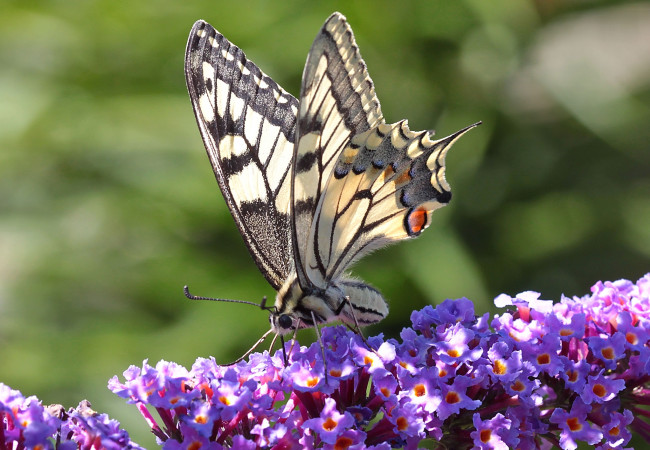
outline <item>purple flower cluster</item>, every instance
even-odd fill
[[[366,340],[342,327],[322,327],[322,343],[303,348],[288,341],[284,352],[253,354],[248,361],[229,367],[217,365],[213,359],[198,359],[191,370],[161,360],[154,368],[145,362],[142,368],[133,366],[124,372],[125,382],[112,378],[108,388],[137,406],[165,449],[273,448],[386,449],[393,447],[416,448],[425,438],[438,442],[441,448],[522,449],[548,448],[553,445],[574,450],[581,441],[600,449],[625,448],[633,429],[650,442],[649,412],[643,406],[650,404],[650,346],[650,273],[635,284],[625,280],[595,284],[590,296],[561,299],[557,304],[539,299],[538,293],[526,292],[513,297],[500,295],[494,303],[511,309],[491,320],[487,314],[477,318],[468,299],[448,300],[435,308],[429,306],[411,315],[413,326],[402,331],[400,341],[375,337]]]
[[[61,450],[86,449],[105,449],[109,450],[142,448],[130,441],[128,433],[120,428],[118,422],[108,418],[107,414],[99,414],[92,410],[88,401],[82,401],[77,408],[66,411],[59,405],[44,407],[35,396],[25,398],[20,392],[0,383],[0,449],[32,449],[43,450],[55,448]]]

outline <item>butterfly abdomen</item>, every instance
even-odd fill
[[[350,311],[348,306],[344,306],[341,311],[340,318],[343,322],[351,326],[355,326],[355,318],[358,325],[363,326],[379,322],[389,314],[388,305],[382,294],[376,289],[369,285],[357,280],[351,279],[344,279],[339,282],[339,287],[343,290],[344,294],[349,300],[353,313]]]

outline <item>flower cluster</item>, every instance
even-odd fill
[[[601,449],[622,448],[630,441],[632,429],[650,442],[650,427],[644,419],[650,415],[642,406],[649,404],[650,356],[650,273],[635,284],[625,280],[595,284],[589,296],[562,299],[558,304],[539,299],[538,293],[526,292],[513,297],[502,295],[495,300],[496,306],[512,308],[490,320],[488,314],[476,318],[472,304],[468,299],[448,300],[435,308],[429,306],[411,315],[413,327],[402,330],[400,341],[375,337],[366,340],[343,327],[322,327],[322,348],[317,342],[308,348],[287,343],[282,351],[251,355],[249,361],[228,367],[217,365],[213,359],[198,359],[190,370],[168,362],[129,368],[124,374],[124,383],[113,377],[108,388],[136,405],[165,449],[234,447],[239,448],[416,448],[423,439],[436,440],[442,448],[527,449],[554,446],[574,450],[580,441]]]
[[[108,418],[107,414],[98,414],[90,408],[90,403],[82,401],[77,408],[66,411],[59,405],[44,407],[35,396],[25,398],[20,392],[0,383],[0,449],[34,449],[43,450],[55,448],[61,450],[86,449],[101,449],[113,450],[122,449],[142,449],[131,441],[127,432],[121,429],[118,422]]]

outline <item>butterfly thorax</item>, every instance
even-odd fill
[[[279,334],[285,334],[301,328],[308,328],[338,319],[351,326],[359,325],[363,326],[378,322],[388,315],[388,306],[381,293],[373,287],[354,279],[344,278],[329,282],[325,288],[315,287],[302,288],[294,272],[286,281],[278,292],[275,304],[275,311],[271,313],[270,320],[272,329]]]

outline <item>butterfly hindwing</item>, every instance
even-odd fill
[[[298,280],[303,287],[317,286],[324,287],[322,283],[325,272],[308,267],[307,256],[310,251],[309,232],[312,226],[312,221],[325,190],[330,175],[342,152],[351,137],[370,129],[384,122],[379,103],[373,85],[354,39],[352,31],[344,17],[339,13],[333,13],[315,39],[307,59],[302,81],[294,162],[294,172],[292,196],[293,212],[292,233]]]
[[[365,133],[353,137],[343,151],[327,184],[314,218],[310,238],[308,267],[317,267],[319,272],[324,272],[326,281],[339,279],[351,264],[369,252],[400,240],[418,236],[430,223],[431,213],[451,200],[450,188],[445,179],[445,156],[452,144],[475,124],[448,137],[438,140],[432,140],[428,131],[412,132],[405,120],[394,124],[381,124]]]
[[[234,219],[256,263],[270,284],[277,290],[293,270],[294,257],[291,242],[290,208],[291,164],[293,157],[298,101],[279,86],[246,57],[242,51],[204,21],[197,21],[192,29],[186,50],[185,67],[186,80],[197,122],[218,183]]]

